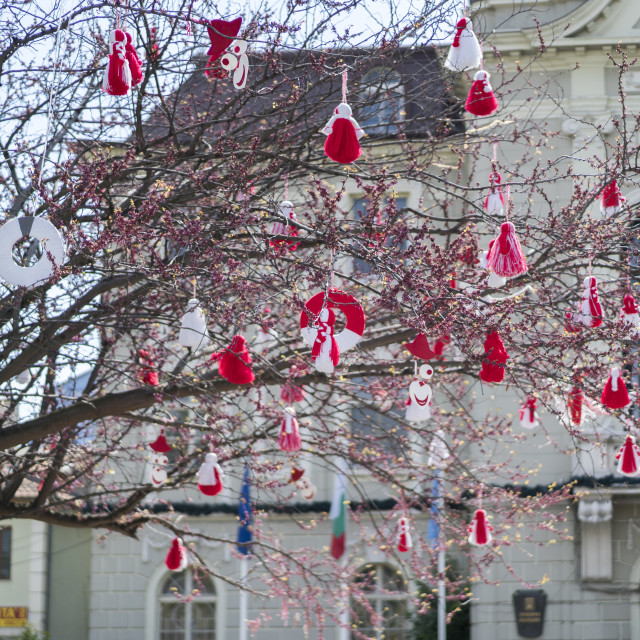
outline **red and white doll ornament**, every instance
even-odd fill
[[[232,21],[228,21],[217,19],[210,21],[207,29],[211,45],[207,53],[209,57],[208,62],[205,68],[205,74],[209,77],[222,77],[225,73],[215,63],[231,44],[238,34],[242,24],[242,18],[240,17]]]
[[[487,268],[498,276],[506,278],[519,276],[527,272],[528,268],[519,240],[516,234],[514,225],[511,222],[507,221],[501,224],[500,234],[490,246],[487,257]]]
[[[605,186],[600,195],[600,205],[601,211],[604,215],[609,216],[613,215],[621,210],[623,203],[627,200],[622,196],[615,178]]]
[[[327,137],[324,148],[326,155],[331,159],[341,164],[349,164],[355,161],[361,154],[361,150],[359,140],[364,136],[364,132],[352,115],[352,110],[346,101],[347,73],[345,69],[342,74],[342,101],[335,110],[333,115],[322,130]]]
[[[294,407],[287,407],[284,411],[284,416],[281,422],[278,444],[281,450],[287,452],[295,452],[301,449],[302,444],[298,421]]]
[[[102,86],[103,92],[115,96],[122,96],[127,95],[132,85],[132,77],[129,63],[127,57],[127,35],[122,29],[115,29],[110,33],[109,44],[109,53],[107,66],[104,72]]]
[[[635,442],[635,438],[631,435],[627,435],[624,443],[616,456],[617,461],[617,472],[623,475],[632,477],[640,475],[640,450],[638,446]]]
[[[640,314],[634,298],[631,294],[627,294],[624,296],[623,305],[620,314],[620,321],[628,330],[634,333],[640,333]]]
[[[431,386],[426,382],[433,376],[434,370],[429,364],[422,364],[418,370],[416,359],[414,378],[409,388],[409,398],[405,414],[405,420],[415,423],[429,420],[431,416],[432,392]]]
[[[474,515],[471,523],[468,528],[469,535],[468,538],[469,543],[474,546],[484,546],[490,544],[492,540],[492,536],[491,532],[494,528],[488,522],[486,512],[482,509],[477,509]]]
[[[466,111],[477,117],[490,116],[498,110],[499,105],[489,81],[490,77],[489,73],[483,70],[476,72],[476,73],[465,104]]]
[[[488,333],[484,346],[485,356],[483,360],[480,375],[481,380],[488,383],[500,383],[504,380],[506,362],[509,357],[498,331],[492,331]]]
[[[485,199],[484,206],[485,211],[490,215],[502,215],[504,210],[505,202],[501,187],[502,178],[499,172],[493,171],[489,177],[490,185],[489,192]]]
[[[246,347],[246,339],[241,335],[235,335],[232,340],[231,344],[225,351],[218,353],[214,353],[211,358],[211,361],[219,360],[219,371],[220,375],[231,383],[240,385],[249,384],[255,380],[255,375],[251,367],[252,359]]]
[[[308,300],[300,317],[300,327],[303,339],[312,349],[311,355],[317,371],[330,375],[339,362],[340,354],[354,347],[361,339],[365,328],[366,320],[363,308],[353,296],[335,288],[329,288],[326,298],[324,292],[320,292]],[[346,327],[336,336],[334,329],[336,318],[334,309],[342,312],[346,320]]]
[[[186,310],[181,320],[181,326],[179,334],[179,341],[181,345],[186,348],[197,349],[207,346],[209,339],[205,314],[200,305],[198,300],[194,297],[188,301]]]
[[[576,426],[580,426],[582,422],[584,397],[581,389],[574,385],[568,393],[567,402],[567,409],[571,423]]]
[[[590,328],[596,328],[603,324],[603,310],[598,298],[597,279],[593,276],[587,276],[584,281],[584,288],[582,296],[582,301],[580,305],[579,310],[571,315],[571,322]]]
[[[615,367],[610,370],[610,375],[606,383],[601,396],[601,403],[606,407],[612,410],[621,409],[631,404],[626,385],[620,373],[620,369]]]
[[[205,457],[205,461],[201,466],[198,473],[198,488],[204,495],[211,496],[218,495],[223,489],[223,484],[224,474],[218,462],[218,456],[214,453],[208,453]]]
[[[458,22],[456,26],[456,33],[444,64],[447,69],[460,72],[476,68],[481,67],[483,58],[481,48],[477,38],[473,30],[472,21],[463,16]]]
[[[526,400],[519,410],[520,427],[530,430],[539,426],[539,419],[536,411],[537,399],[532,396],[528,396]]]
[[[288,236],[293,238],[298,236],[298,232],[297,228],[288,222],[296,220],[293,203],[285,199],[280,205],[279,212],[279,217],[285,221],[277,220],[272,227],[272,235],[277,236]],[[291,251],[296,250],[300,243],[282,238],[275,238],[270,240],[270,245],[278,247],[283,246],[287,247]]]
[[[165,564],[169,570],[176,572],[184,571],[188,565],[188,558],[187,551],[183,544],[181,539],[176,537],[172,541],[171,547],[165,559]]]
[[[413,547],[412,539],[410,529],[409,521],[407,517],[403,516],[398,520],[397,529],[397,550],[402,553],[410,551]]]
[[[228,72],[232,78],[234,87],[238,90],[245,88],[249,70],[249,60],[247,54],[247,42],[243,40],[233,40],[228,50],[220,59],[220,64],[223,69]]]

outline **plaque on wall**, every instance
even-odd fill
[[[543,631],[544,615],[547,597],[543,589],[524,589],[513,592],[513,602],[515,611],[517,628],[518,634],[524,638],[537,638],[541,636]]]

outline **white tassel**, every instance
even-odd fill
[[[187,310],[182,318],[179,339],[180,344],[185,348],[189,347],[193,349],[204,347],[209,343],[209,337],[207,329],[206,319],[197,299],[194,298],[188,301]]]

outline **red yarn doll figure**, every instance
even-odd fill
[[[476,546],[482,546],[490,544],[492,540],[492,536],[491,532],[494,528],[487,522],[486,512],[479,508],[475,513],[472,521],[468,528],[469,535],[468,540],[471,545]]]
[[[601,396],[601,401],[604,406],[612,410],[624,408],[631,403],[625,383],[620,374],[620,370],[615,366],[611,371]]]
[[[617,471],[621,474],[627,476],[635,476],[640,475],[640,451],[635,442],[635,438],[631,435],[627,435],[624,443],[615,458],[618,460]]]
[[[126,53],[126,33],[120,29],[116,29],[110,33],[108,63],[103,76],[102,91],[110,95],[119,96],[126,95],[131,87],[132,83],[132,78],[129,64]]]
[[[504,277],[514,277],[526,273],[528,269],[525,257],[523,253],[519,240],[516,234],[514,225],[510,222],[504,222],[501,226],[500,234],[494,243],[490,247],[487,257],[487,268],[499,276]]]
[[[489,177],[490,185],[489,193],[485,200],[484,207],[486,212],[491,215],[502,215],[505,203],[503,194],[501,188],[501,175],[496,172],[492,172]]]
[[[640,317],[637,306],[633,297],[631,294],[625,294],[623,302],[623,306],[620,313],[620,320],[626,328],[634,332],[640,332]]]
[[[218,461],[217,455],[213,453],[208,453],[205,457],[205,461],[200,467],[198,475],[198,488],[204,495],[211,496],[219,495],[223,488],[223,473]]]
[[[626,200],[621,194],[617,184],[616,180],[612,180],[602,191],[600,197],[601,201],[600,206],[602,214],[609,216],[619,212],[621,209],[623,204]]]
[[[584,279],[584,288],[582,296],[582,301],[579,310],[574,314],[572,318],[574,322],[581,324],[586,327],[595,328],[603,324],[603,313],[601,304],[599,303],[597,285],[597,279],[591,275]]]
[[[311,354],[317,371],[327,374],[332,374],[339,361],[340,351],[334,336],[334,327],[336,319],[335,314],[332,309],[323,308],[320,313],[315,325],[317,328],[317,335],[313,345]]]
[[[352,111],[350,106],[343,102],[338,105],[334,114],[322,131],[327,137],[325,144],[325,154],[331,159],[341,164],[348,164],[355,161],[361,154],[359,139],[364,135],[364,131],[360,127],[356,120],[352,116]]]
[[[286,407],[285,414],[282,420],[280,430],[278,443],[281,450],[287,452],[291,452],[300,451],[302,444],[298,422],[296,417],[296,413],[294,407]]]
[[[485,354],[482,364],[480,375],[481,380],[488,383],[498,383],[503,381],[505,373],[505,366],[506,362],[509,357],[500,336],[497,331],[491,331],[487,336],[484,344]]]
[[[188,565],[188,559],[186,549],[183,545],[181,538],[174,538],[170,549],[166,557],[165,562],[166,565],[169,570],[177,572],[184,571]]]
[[[279,211],[280,216],[284,218],[285,222],[279,220],[274,223],[272,230],[272,235],[277,236],[287,235],[291,237],[298,237],[298,231],[296,227],[289,224],[289,220],[296,220],[293,204],[290,201],[286,200],[281,203]],[[300,243],[289,240],[277,238],[270,240],[270,245],[278,247],[284,245],[291,251],[296,250]]]
[[[397,541],[397,548],[399,552],[409,552],[413,547],[408,518],[402,517],[398,520]]]
[[[141,62],[133,45],[132,41],[132,37],[129,33],[125,32],[126,42],[125,49],[127,62],[128,62],[131,74],[131,86],[137,86],[142,81],[143,75]]]
[[[528,429],[533,429],[539,425],[539,422],[536,410],[537,399],[535,397],[529,396],[519,411],[520,423],[523,428]]]
[[[256,379],[251,367],[252,359],[246,347],[246,339],[241,335],[235,335],[229,348],[221,353],[214,353],[211,358],[212,362],[219,359],[219,372],[221,376],[230,382],[236,384],[249,384]]]
[[[498,110],[499,106],[489,81],[490,76],[485,70],[479,70],[475,75],[473,83],[465,103],[465,109],[474,116],[489,116]]]
[[[580,426],[582,421],[583,391],[575,385],[569,392],[567,399],[567,407],[571,423],[576,426]]]

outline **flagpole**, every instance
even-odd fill
[[[240,560],[240,585],[239,622],[239,640],[247,640],[248,599],[248,593],[246,589],[247,585],[246,583],[248,572],[248,556],[243,556]]]
[[[438,486],[439,491],[437,499],[438,519],[438,548],[437,567],[439,576],[438,583],[438,605],[437,609],[438,631],[438,640],[446,640],[446,611],[445,560],[445,543],[443,533],[444,498],[441,486]],[[435,475],[439,485],[440,485],[440,471],[436,468]]]

